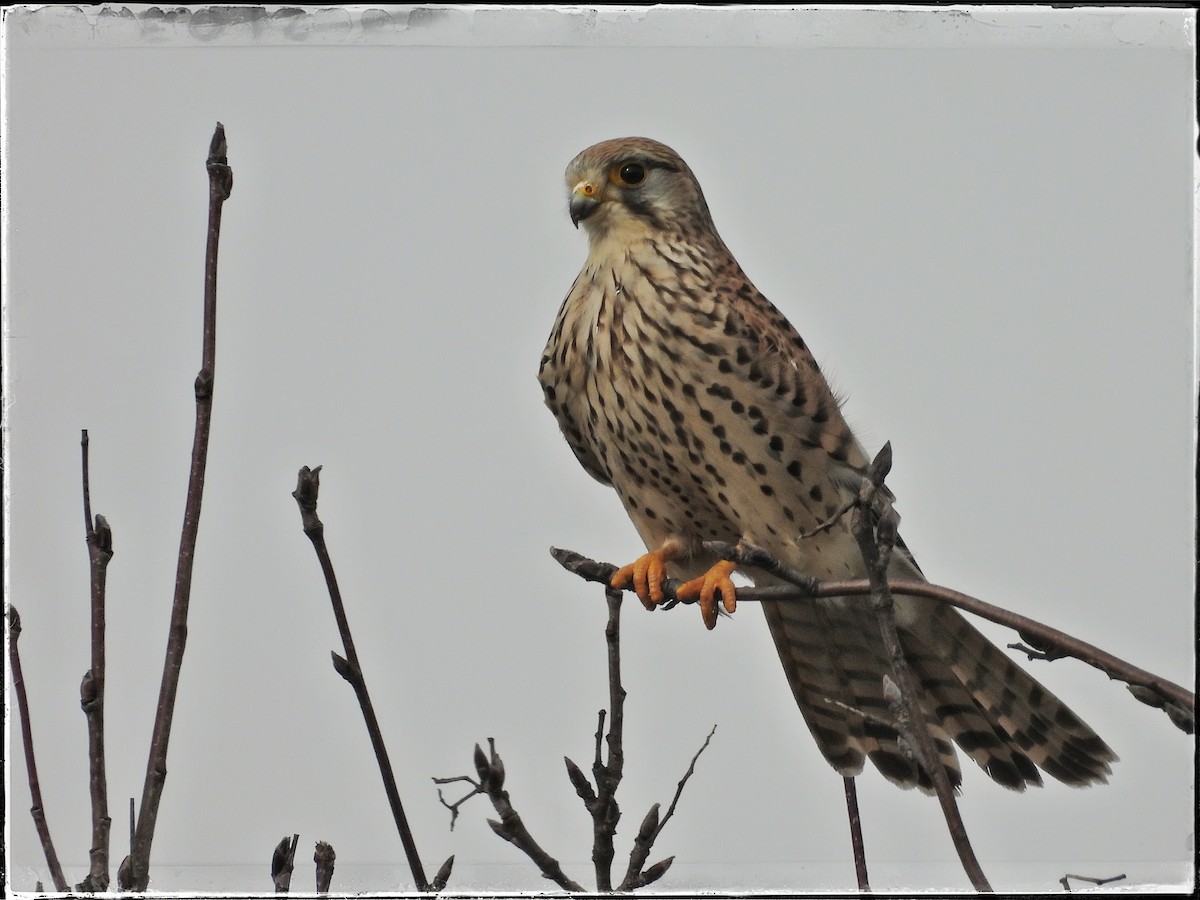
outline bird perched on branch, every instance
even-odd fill
[[[589,255],[558,313],[542,357],[539,378],[547,403],[579,461],[590,475],[614,488],[649,552],[613,575],[613,587],[632,586],[648,609],[663,601],[662,583],[669,574],[686,579],[677,596],[697,600],[708,629],[716,624],[718,605],[735,610],[734,565],[705,552],[703,541],[757,544],[791,567],[821,579],[864,578],[866,569],[847,521],[803,537],[833,517],[869,464],[806,344],[782,313],[756,289],[718,235],[697,178],[674,150],[652,139],[623,137],[583,150],[566,168],[570,218],[588,232]],[[895,598],[902,645],[922,691],[919,701],[952,783],[962,781],[953,741],[1000,785],[1017,790],[1042,782],[1039,768],[1071,786],[1105,781],[1116,755],[1089,727],[950,607],[921,598]],[[794,603],[764,602],[763,611],[794,697],[824,757],[842,775],[857,775],[867,759],[899,786],[932,790],[931,776],[901,744],[883,693],[883,676],[891,671],[874,613],[860,597]],[[922,578],[910,554],[899,543],[890,561],[890,577]],[[751,572],[756,584],[778,583],[765,573]]]

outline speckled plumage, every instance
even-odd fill
[[[646,546],[678,577],[695,578],[716,562],[701,547],[703,540],[747,541],[764,547],[790,566],[820,578],[861,577],[864,567],[846,523],[802,540],[801,535],[829,518],[843,500],[847,476],[864,470],[867,460],[806,344],[782,314],[754,287],[718,235],[696,178],[669,147],[642,137],[605,141],[578,154],[566,171],[572,218],[589,232],[589,257],[559,311],[541,361],[539,376],[547,402],[577,458],[593,477],[614,487]],[[1070,784],[1103,782],[1116,756],[1092,730],[952,609],[929,601],[899,597],[896,608],[906,653],[923,687],[922,708],[953,782],[961,780],[952,739],[999,783],[1017,790],[1042,782],[1037,767]],[[763,603],[764,613],[794,696],[823,755],[842,775],[858,774],[868,756],[886,777],[904,787],[930,788],[930,778],[899,745],[882,692],[882,676],[889,671],[873,612],[860,600],[833,599],[810,603]],[[891,562],[895,576],[921,578],[920,570],[900,547]],[[757,584],[771,583],[769,576],[753,572]]]

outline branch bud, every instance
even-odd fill
[[[506,841],[512,843],[517,846],[520,846],[507,831],[500,821],[493,819],[487,819],[488,824],[497,835]]]
[[[502,789],[505,781],[505,769],[501,757],[494,750],[494,744],[493,746],[489,771],[490,783],[491,789],[498,791]]]
[[[570,779],[579,797],[584,800],[586,805],[596,802],[596,795],[586,776],[578,766],[568,757],[564,757],[564,762]]]
[[[900,688],[889,675],[885,674],[882,677],[882,695],[894,714],[899,718],[903,710],[902,702],[903,698]]]
[[[335,652],[331,651],[332,662],[336,672],[346,681],[353,684],[355,680],[355,673],[353,668],[347,660]]]
[[[478,742],[475,747],[473,760],[480,783],[481,789],[487,792],[489,785],[490,767],[487,758]]]
[[[660,804],[656,803],[651,807],[640,826],[637,839],[643,841],[647,841],[652,838],[658,827]]]
[[[446,887],[455,861],[455,857],[452,853],[442,865],[439,869],[431,885],[431,889],[435,892],[440,891]]]
[[[314,863],[327,866],[333,864],[336,860],[336,854],[332,845],[324,841],[317,841],[315,845],[314,856]]]
[[[273,880],[286,868],[291,842],[289,837],[285,836],[274,849],[272,856],[271,867],[270,871]]]
[[[1194,714],[1184,706],[1170,700],[1154,689],[1144,685],[1128,684],[1127,688],[1132,695],[1141,702],[1155,708],[1161,708],[1167,715],[1176,727],[1188,734],[1194,733]]]
[[[675,857],[671,856],[654,864],[643,872],[641,876],[641,881],[643,885],[648,885],[660,879],[668,871],[672,864]]]
[[[113,552],[112,531],[105,517],[100,514],[95,514],[94,538],[96,547],[103,553],[111,557]]]
[[[298,473],[297,487],[292,495],[302,507],[308,507],[315,510],[319,491],[319,476],[322,466],[318,465],[313,469],[303,465]]]
[[[118,886],[121,892],[127,892],[131,890],[133,882],[131,855],[126,855],[123,859],[118,869],[117,880]]]
[[[883,445],[870,466],[870,473],[871,481],[877,486],[881,485],[892,468],[893,460],[893,451],[889,440]]]
[[[98,693],[96,682],[93,676],[92,670],[89,669],[84,675],[81,681],[80,689],[81,707],[85,712],[89,712],[95,704],[97,699]]]

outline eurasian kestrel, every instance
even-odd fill
[[[589,235],[589,256],[559,311],[542,358],[539,377],[548,404],[579,461],[593,477],[614,487],[649,552],[614,575],[613,586],[632,586],[648,608],[662,600],[662,582],[668,571],[688,580],[681,592],[698,599],[708,628],[716,622],[718,595],[729,612],[735,607],[732,565],[705,553],[703,540],[759,544],[791,567],[822,579],[863,577],[861,554],[845,520],[811,537],[800,536],[830,518],[868,462],[807,346],[788,320],[754,287],[717,233],[699,184],[687,164],[670,147],[646,138],[625,138],[602,142],[581,152],[566,168],[570,215]],[[922,687],[920,699],[939,753],[955,785],[962,781],[952,740],[997,782],[1016,791],[1042,782],[1038,767],[1071,786],[1105,781],[1116,755],[1086,724],[947,605],[910,597],[896,597],[896,612],[907,657]],[[824,756],[841,775],[858,775],[867,756],[887,778],[903,787],[931,788],[930,776],[901,747],[881,687],[890,670],[874,613],[861,598],[761,604],[795,700]],[[902,544],[892,555],[892,577],[923,577]],[[773,583],[769,575],[750,572],[757,584]]]

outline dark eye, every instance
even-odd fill
[[[646,171],[644,166],[639,163],[627,163],[621,166],[617,174],[620,182],[629,186],[640,184],[646,178]]]

